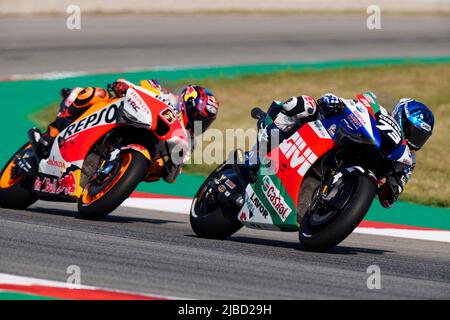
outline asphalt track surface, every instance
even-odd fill
[[[450,298],[449,250],[450,246],[446,243],[354,234],[329,253],[312,253],[304,251],[298,242],[296,233],[282,233],[242,229],[228,240],[220,241],[197,238],[190,228],[187,215],[173,214],[126,208],[120,208],[104,221],[85,221],[77,218],[75,205],[38,202],[27,211],[0,209],[0,273],[5,273],[61,281],[67,281],[66,269],[70,264],[81,267],[81,284],[182,298],[227,299],[368,299],[381,298],[385,299]],[[369,276],[366,272],[370,265],[379,265],[381,272],[381,289],[368,290],[366,282]]]
[[[446,243],[354,234],[330,253],[310,253],[302,250],[295,233],[275,233],[243,229],[227,241],[206,240],[195,237],[189,225],[187,216],[144,210],[121,208],[104,221],[91,222],[78,219],[75,205],[39,202],[26,211],[0,209],[0,273],[63,281],[67,280],[66,268],[72,264],[81,267],[81,284],[138,292],[177,297],[214,299],[225,298],[255,299],[336,298],[400,298],[450,298],[450,246]],[[382,30],[367,30],[365,16],[220,16],[147,16],[83,17],[81,30],[67,30],[63,17],[4,18],[0,19],[0,76],[47,72],[131,68],[149,68],[157,66],[214,64],[219,65],[283,61],[328,60],[361,58],[439,56],[450,55],[450,19],[446,17],[406,17],[382,16]],[[381,290],[369,290],[366,285],[368,267],[375,264],[381,268]]]
[[[80,30],[70,30],[66,28],[66,17],[45,17],[1,18],[0,23],[0,78],[8,75],[67,71],[89,71],[128,68],[150,68],[158,66],[189,65],[222,65],[266,62],[322,60],[392,57],[450,56],[450,19],[446,16],[401,16],[381,15],[381,30],[369,30],[366,25],[367,14],[355,15],[326,15],[312,16],[308,15],[292,16],[288,15],[270,16],[265,15],[151,16],[82,16]]]

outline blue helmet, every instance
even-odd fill
[[[405,99],[400,100],[394,109],[392,115],[400,126],[401,127],[408,145],[411,150],[419,150],[426,142],[432,134],[434,123],[434,116],[432,111],[428,107],[416,100],[412,99]]]

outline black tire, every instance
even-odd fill
[[[372,203],[376,192],[376,186],[368,177],[361,175],[350,175],[354,182],[353,192],[349,200],[342,210],[331,220],[323,226],[316,228],[310,224],[310,213],[308,211],[301,217],[299,239],[304,248],[309,251],[313,251],[322,252],[327,251],[335,246],[348,237],[364,218]]]
[[[90,203],[83,203],[83,197],[81,196],[78,202],[78,212],[83,219],[96,220],[103,218],[113,211],[124,201],[128,198],[145,176],[148,166],[148,159],[140,153],[136,151],[127,151],[132,157],[131,162],[126,170],[123,174],[111,189],[98,199]],[[89,182],[82,194],[89,191],[86,189],[89,188]]]
[[[193,200],[190,213],[190,221],[191,227],[197,236],[203,238],[224,240],[229,237],[242,228],[243,224],[237,218],[240,208],[236,206],[235,207],[231,207],[220,204],[216,206],[211,210],[205,205],[204,198],[205,192],[208,187],[208,182],[218,175],[223,173],[223,171],[214,171],[204,182],[197,192]]]
[[[32,186],[32,182],[30,178],[26,178],[24,177],[17,181],[16,183],[9,187],[3,188],[0,184],[0,207],[12,209],[24,210],[37,201],[38,197],[31,191]],[[21,149],[15,153],[13,157],[10,158],[7,163],[3,168],[0,174],[0,182],[5,172],[5,171],[13,160],[14,156],[22,151],[29,145],[25,144]]]

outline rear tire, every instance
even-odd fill
[[[17,152],[9,160],[0,173],[0,207],[12,209],[24,210],[37,201],[38,197],[31,191],[32,186],[32,182],[30,178],[25,177],[21,177],[17,179],[11,178],[11,170],[14,166],[13,160],[14,156],[22,151],[30,145],[26,144]]]
[[[103,192],[105,193],[98,198],[97,199],[98,193],[89,194],[93,189],[92,183],[88,182],[78,202],[78,212],[83,219],[94,220],[100,219],[106,216],[114,210],[128,198],[142,180],[146,173],[148,166],[148,160],[140,153],[136,151],[128,151],[123,154],[132,158],[126,161],[130,161],[125,170],[116,181],[109,183],[115,183],[111,186],[105,185],[104,189],[108,190]]]
[[[310,215],[309,210],[301,217],[299,239],[304,248],[309,251],[314,251],[323,252],[328,250],[335,246],[348,237],[364,218],[372,203],[376,192],[376,186],[368,177],[360,175],[353,175],[355,182],[353,192],[348,202],[345,206],[331,221],[320,227],[315,227],[310,224]]]
[[[205,203],[205,196],[208,186],[208,182],[213,179],[219,174],[221,175],[223,171],[216,172],[215,170],[204,182],[197,192],[192,203],[190,215],[190,222],[192,229],[198,237],[212,239],[216,239],[223,240],[229,237],[242,228],[242,224],[237,218],[240,208],[236,206],[235,208],[220,203],[211,210]]]

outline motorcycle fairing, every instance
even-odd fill
[[[275,229],[285,231],[299,231],[299,226],[296,215],[298,204],[298,197],[304,177],[314,163],[341,142],[342,131],[348,137],[354,136],[368,144],[380,147],[381,139],[377,126],[377,115],[381,109],[372,93],[365,93],[358,96],[358,101],[344,100],[346,108],[343,113],[330,117],[304,124],[301,128],[290,137],[286,139],[276,148],[267,155],[267,159],[262,159],[262,164],[266,160],[270,161],[273,172],[269,173],[261,171],[268,169],[261,166],[256,183],[247,186],[245,204],[239,214],[238,219],[247,226],[253,228]],[[273,194],[268,194],[264,189],[264,182],[268,182],[267,177],[272,182]],[[262,204],[269,214],[266,215],[264,210],[257,206],[255,211],[255,195],[258,200],[257,204]],[[281,210],[285,205],[291,210]]]
[[[103,136],[115,127],[120,126],[116,120],[119,107],[123,100],[116,99],[109,103],[101,103],[92,107],[93,110],[87,110],[88,114],[85,114],[64,130],[56,137],[54,145],[58,145],[57,141],[61,138],[64,143],[61,145],[60,150],[62,157],[66,162],[71,162],[81,161],[81,165],[87,154],[94,144]]]
[[[280,145],[270,152],[262,162],[269,162],[272,168],[272,172],[262,165],[259,171],[258,180],[247,187],[246,192],[245,204],[241,210],[238,217],[241,222],[252,228],[271,229],[287,231],[297,231],[299,227],[296,217],[296,210],[298,203],[298,196],[303,179],[309,169],[317,160],[334,147],[335,143],[320,120],[304,125],[290,137],[284,140]]]
[[[361,94],[357,95],[357,97],[358,101],[364,105],[364,107],[366,107],[370,114],[375,120],[376,118],[375,114],[376,115],[380,110],[380,106],[376,100],[376,99],[374,94],[370,92],[368,92]]]
[[[102,102],[93,106],[60,133],[55,139],[51,149],[49,158],[41,160],[39,166],[39,172],[35,180],[33,191],[37,193],[52,196],[59,196],[76,199],[82,194],[82,189],[80,185],[81,169],[88,152],[97,141],[108,132],[119,125],[116,120],[118,110],[120,103],[120,99],[115,99],[110,102]]]
[[[176,137],[188,143],[188,135],[177,114],[177,111],[168,103],[164,102],[161,97],[152,92],[141,87],[134,87],[136,91],[143,100],[147,106],[151,106],[151,117],[154,121],[151,121],[150,128],[160,140],[165,141],[169,140],[171,138]],[[159,129],[158,125],[167,129],[166,131]]]
[[[376,115],[379,111],[379,106],[373,98],[373,104],[369,103],[365,95],[358,95],[359,100],[356,102],[352,100],[343,100],[346,106],[344,113],[336,116],[337,119],[341,117],[341,123],[345,124],[346,127],[351,135],[359,135],[371,142],[374,142],[376,147],[380,149],[381,141],[379,132],[377,128],[377,119]],[[328,120],[335,120],[333,119],[326,119],[324,123],[328,124]]]
[[[72,198],[78,198],[82,192],[80,184],[82,166],[88,153],[96,142],[107,133],[117,127],[125,125],[117,122],[120,109],[124,108],[143,111],[141,115],[136,117],[140,125],[144,125],[157,136],[160,140],[164,141],[174,138],[188,141],[186,132],[171,106],[157,98],[155,94],[136,86],[124,98],[114,99],[109,102],[102,102],[94,105],[59,134],[55,139],[48,159],[41,160],[39,167],[39,172],[35,181],[34,192],[42,194],[62,196]],[[161,134],[157,126],[164,126],[160,123],[165,123],[168,129]],[[138,150],[148,158],[146,151]],[[130,148],[140,148],[135,145]]]
[[[77,166],[72,166],[59,176],[44,174],[46,173],[40,173],[37,175],[33,185],[33,192],[36,193],[47,196],[56,196],[68,199],[69,200],[75,200],[82,194],[82,189],[78,182],[80,181],[81,170]]]
[[[268,209],[266,209],[267,203],[258,197],[255,190],[252,185],[249,184],[245,191],[245,200],[244,205],[241,209],[239,213],[238,218],[241,222],[249,227],[253,228],[269,230],[280,230],[274,224],[270,215]]]
[[[123,110],[127,113],[128,117],[134,119],[138,123],[147,126],[151,127],[153,118],[152,111],[139,93],[137,88],[129,88],[126,93],[125,102],[123,106]]]
[[[39,171],[34,182],[33,192],[41,194],[61,196],[76,199],[81,194],[82,189],[78,182],[80,180],[82,161],[67,162],[60,153],[60,149],[57,143],[53,143],[49,158],[40,160]]]

